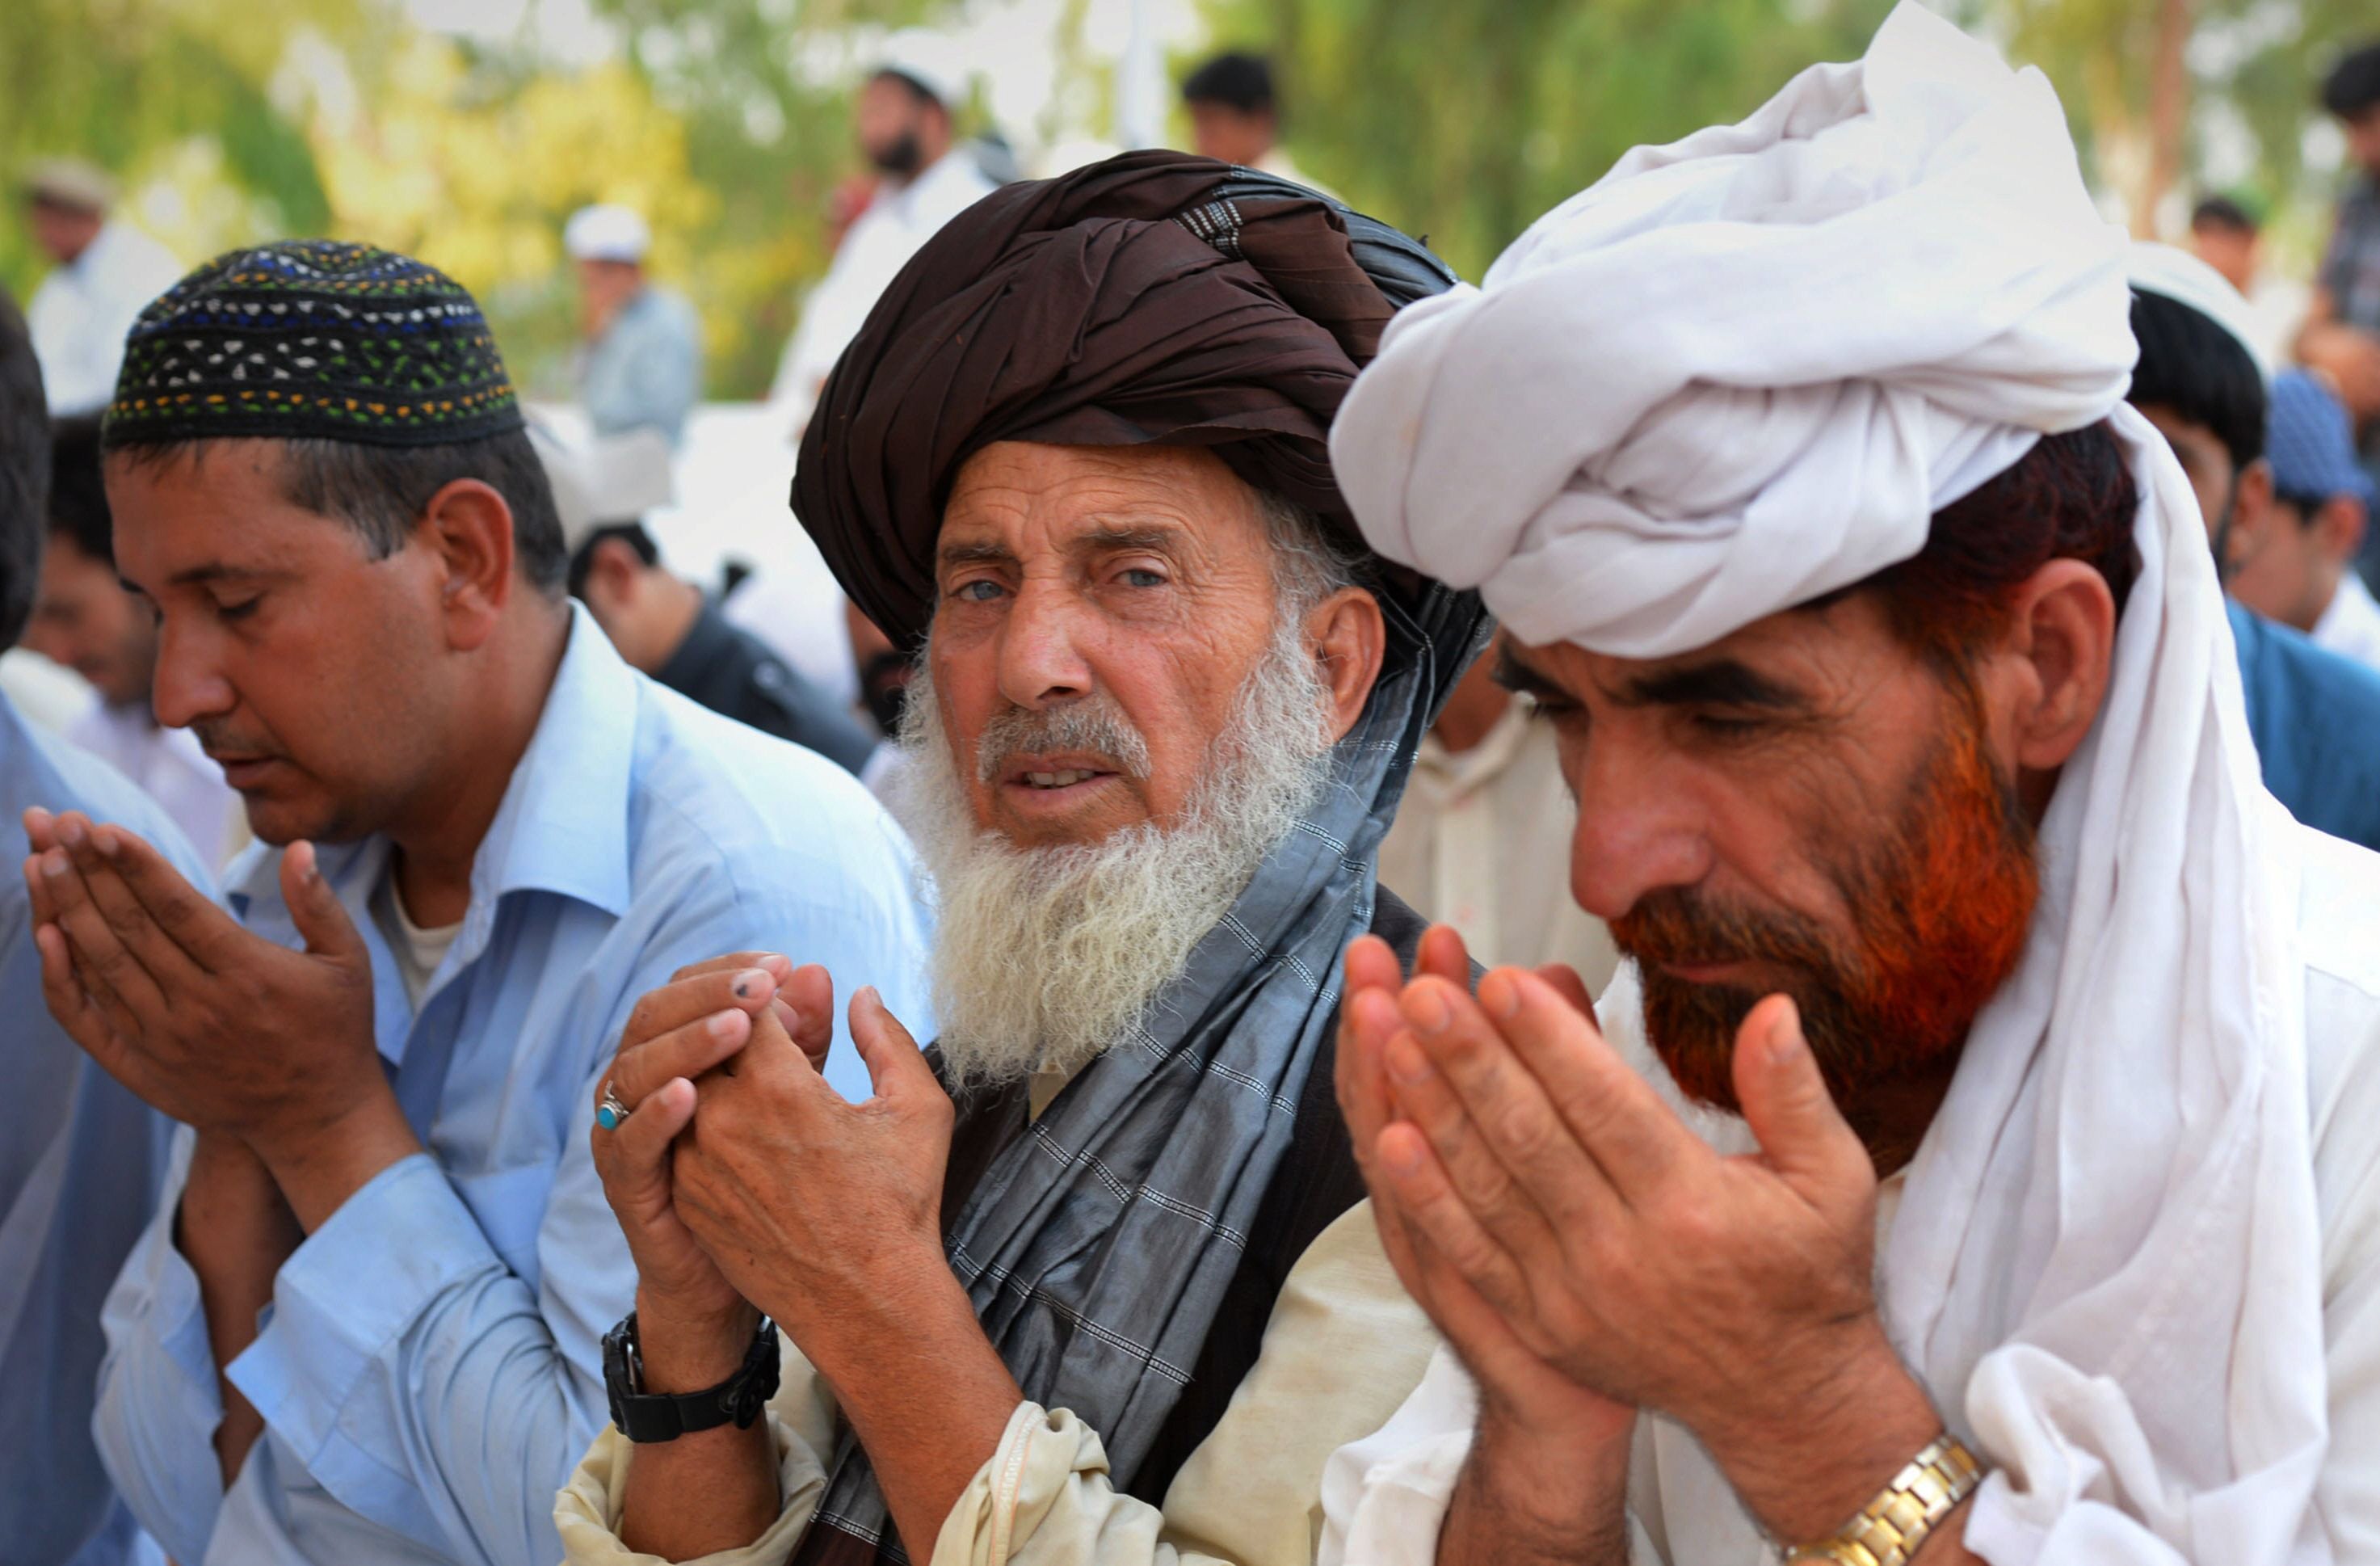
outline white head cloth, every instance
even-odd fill
[[[1476,585],[1519,637],[1626,656],[1676,655],[1915,553],[1936,510],[2017,460],[2039,436],[2111,419],[2143,497],[2134,531],[2144,566],[2121,618],[2104,710],[2064,771],[2038,837],[2044,892],[2019,970],[1976,1019],[1952,1087],[1914,1162],[1878,1264],[1887,1330],[1957,1428],[1996,1464],[1966,1536],[1994,1564],[2319,1562],[2330,1559],[2309,1505],[2326,1444],[2319,1251],[2306,1099],[2293,830],[2262,789],[2219,590],[2188,483],[2155,431],[2121,402],[2132,360],[2123,237],[2093,213],[2052,90],[1920,8],[1903,4],[1858,65],[1809,69],[1746,122],[1628,155],[1602,181],[1543,218],[1471,289],[1417,303],[1398,316],[1333,429],[1335,469],[1373,548],[1456,585]],[[1631,1008],[1638,989],[1624,969],[1606,1010]]]
[[[615,204],[597,204],[582,207],[565,223],[564,248],[572,260],[641,263],[650,248],[650,233],[645,219],[635,210]]]

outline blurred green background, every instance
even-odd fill
[[[1857,55],[1889,0],[56,0],[0,3],[0,175],[42,154],[80,154],[125,181],[129,214],[190,261],[260,237],[329,233],[402,249],[446,268],[483,298],[518,376],[534,390],[561,395],[577,313],[559,227],[582,202],[618,200],[643,209],[658,236],[652,270],[693,297],[705,320],[711,397],[764,393],[805,285],[826,266],[828,196],[856,165],[845,118],[852,85],[890,29],[923,25],[954,38],[976,83],[961,128],[999,125],[1035,169],[1068,161],[1111,133],[1116,58],[1134,22],[1156,29],[1175,77],[1213,47],[1270,51],[1282,91],[1286,144],[1301,166],[1364,209],[1421,234],[1472,277],[1534,216],[1594,178],[1628,147],[1743,115],[1804,64]],[[2302,272],[2319,242],[2338,170],[2338,140],[2313,104],[2319,72],[2341,48],[2380,30],[2373,0],[1945,0],[1941,9],[2049,73],[2067,105],[2095,187],[2138,232],[2179,233],[2191,200],[2212,188],[2246,196],[2271,213],[2274,261]],[[43,271],[12,200],[0,217],[0,279],[24,298]],[[1169,139],[1188,143],[1178,111]]]

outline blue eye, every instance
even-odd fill
[[[954,596],[964,601],[980,602],[990,601],[1002,591],[1000,584],[991,580],[979,578],[964,583],[956,590]]]
[[[1166,578],[1159,572],[1143,568],[1127,568],[1121,575],[1127,585],[1138,588],[1152,588],[1164,585]]]

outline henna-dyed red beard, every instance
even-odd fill
[[[1840,932],[1786,910],[1730,907],[1682,887],[1650,892],[1611,926],[1615,942],[1641,966],[1647,1040],[1688,1097],[1736,1111],[1731,1066],[1736,1030],[1755,1002],[1777,988],[1793,996],[1805,1034],[1839,1105],[1958,1049],[1978,1011],[2012,972],[2021,956],[2039,889],[2032,833],[2011,784],[1992,763],[1973,702],[1953,701],[1958,722],[1911,783],[1897,820],[1880,840],[1849,844],[1821,863],[1851,912],[1852,929]],[[1663,967],[1746,962],[1772,965],[1791,976],[1767,989],[1687,981]]]

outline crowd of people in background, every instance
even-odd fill
[[[856,179],[766,403],[794,505],[844,613],[774,636],[765,589],[674,565],[672,524],[703,405],[702,328],[632,206],[588,204],[559,234],[581,305],[568,407],[523,398],[477,300],[429,261],[331,237],[249,245],[189,270],[123,216],[104,172],[67,158],[20,171],[21,215],[53,268],[21,311],[0,295],[0,1056],[26,1135],[0,1143],[0,1556],[35,1565],[1000,1561],[1172,1566],[1742,1562],[1786,1540],[1815,1562],[2380,1560],[2366,1185],[2380,859],[2380,46],[2348,47],[2318,87],[2351,164],[2313,275],[2277,274],[2253,202],[2209,192],[2180,245],[2124,241],[2095,216],[2047,88],[1912,6],[1856,66],[1814,69],[1754,117],[1623,164],[1535,225],[1475,288],[1296,169],[1269,61],[1226,52],[1181,83],[1196,153],[1143,151],[1025,182],[999,140],[959,135],[963,86],[896,45],[855,93]],[[1784,237],[1756,273],[1724,220],[1752,205]],[[2165,1047],[2088,1053],[2134,1005]],[[1747,966],[1795,1001],[1713,1002]],[[2034,1050],[1954,1071],[1971,1036]],[[1791,908],[1694,894],[1730,874]],[[1811,198],[1795,142],[1841,183]]]

